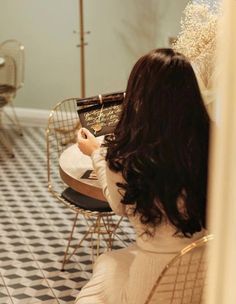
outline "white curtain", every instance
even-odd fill
[[[218,63],[220,71],[220,78],[217,83],[218,91],[216,96],[217,102],[217,123],[213,131],[212,151],[210,159],[211,164],[209,221],[212,232],[215,234],[215,241],[212,247],[212,265],[207,304],[236,304],[236,0],[223,0],[223,20],[219,27],[219,31],[220,35],[218,49]]]

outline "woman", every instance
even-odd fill
[[[80,304],[119,303],[144,303],[147,296],[155,280],[167,262],[182,248],[204,235],[206,222],[207,182],[209,130],[209,117],[205,108],[195,75],[190,63],[183,55],[170,49],[158,49],[152,51],[139,59],[133,68],[129,78],[121,117],[113,136],[106,136],[105,145],[101,147],[94,136],[86,129],[80,130],[78,134],[78,146],[83,153],[90,155],[99,180],[102,186],[104,194],[112,208],[117,214],[128,216],[136,231],[137,237],[136,244],[124,249],[103,254],[97,260],[92,278],[79,294],[76,303]]]

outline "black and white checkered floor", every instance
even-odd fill
[[[89,246],[80,248],[77,253],[66,266],[65,272],[61,272],[61,263],[69,233],[71,229],[74,214],[71,210],[67,209],[49,194],[47,190],[46,172],[45,133],[44,128],[30,127],[25,127],[23,131],[24,137],[15,134],[13,130],[9,131],[9,137],[14,142],[15,158],[10,158],[4,148],[0,145],[0,304],[16,303],[33,304],[41,303],[50,304],[54,303],[67,304],[73,303],[80,289],[91,276],[92,266]],[[77,226],[76,238],[82,235],[86,229],[85,223],[81,220]],[[122,224],[128,234],[133,238],[133,230],[125,220]],[[115,245],[116,248],[122,247],[122,243],[117,241]]]

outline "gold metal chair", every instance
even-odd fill
[[[155,283],[145,303],[143,304],[200,304],[204,303],[204,289],[206,282],[208,263],[207,245],[209,241],[213,240],[213,235],[208,235],[189,245],[182,250],[167,264]]]
[[[115,236],[119,237],[116,233],[122,218],[115,215],[108,205],[108,203],[93,199],[75,191],[64,184],[59,177],[59,157],[64,150],[76,142],[77,132],[80,127],[80,123],[77,111],[77,103],[76,98],[71,98],[62,101],[56,105],[50,114],[46,131],[47,147],[48,188],[51,193],[55,197],[67,207],[71,209],[75,213],[75,217],[62,264],[62,270],[64,270],[64,266],[75,253],[84,240],[90,236],[91,240],[90,245],[92,253],[92,262],[94,259],[94,255],[99,256],[102,239],[105,246],[110,251]],[[87,230],[83,237],[78,242],[70,254],[71,244],[75,228],[80,215],[84,219],[87,226]],[[94,254],[94,236],[96,236],[96,253]]]
[[[6,118],[11,121],[11,117],[4,110],[7,105],[11,104],[12,97],[15,95],[15,79],[14,75],[16,74],[16,68],[15,63],[12,57],[6,55],[2,52],[0,52],[0,57],[2,61],[2,65],[0,67],[0,141],[2,144],[7,150],[12,157],[14,156],[13,149],[11,143],[9,142],[6,130],[6,125],[5,118]],[[4,79],[4,82],[1,81]]]
[[[0,43],[0,50],[6,54],[7,55],[13,58],[15,62],[16,68],[15,82],[16,90],[18,90],[24,86],[24,72],[25,64],[24,47],[22,43],[16,40],[12,39]]]
[[[14,126],[18,134],[22,136],[22,129],[16,114],[13,103],[13,100],[16,96],[16,92],[23,86],[24,82],[24,46],[19,42],[15,40],[6,40],[0,44],[0,130],[1,132],[0,136],[0,140],[5,147],[12,156],[14,156],[12,145],[7,136],[6,131],[5,124],[10,122],[11,126]],[[9,106],[8,109],[11,111],[6,111],[4,107]]]

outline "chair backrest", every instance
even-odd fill
[[[0,49],[0,56],[1,60],[0,71],[0,98],[1,96],[0,108],[2,108],[6,105],[15,97],[16,93],[16,64],[14,58],[13,58],[5,53]]]
[[[25,63],[24,52],[24,47],[19,41],[11,39],[12,40],[7,40],[1,43],[0,46],[0,52],[2,52],[7,56],[12,57],[15,62],[16,67],[16,71],[15,78],[16,78],[15,82],[15,86],[17,90],[21,88],[24,84],[24,67]]]
[[[76,102],[77,98],[70,98],[60,102],[54,107],[50,113],[47,127],[46,131],[47,149],[47,160],[48,180],[48,184],[49,190],[55,194],[57,193],[61,193],[63,184],[60,178],[58,168],[59,170],[59,164],[58,162],[60,154],[68,147],[76,142],[76,136],[77,132],[80,127],[79,117],[77,111],[77,104]]]
[[[14,58],[13,58],[4,52],[0,49],[0,58],[2,59],[2,63],[0,67],[0,87],[1,85],[0,93],[1,95],[4,94],[7,88],[4,86],[9,86],[15,89],[16,87],[16,73],[17,69]]]
[[[145,303],[146,304],[199,304],[204,303],[204,288],[206,284],[206,280],[208,261],[207,247],[206,244],[213,239],[213,235],[208,235],[193,243],[186,247],[169,262],[163,270],[159,277],[157,279]]]
[[[120,93],[114,93],[95,96],[82,99],[78,98],[72,98],[66,99],[58,103],[53,109],[50,114],[48,122],[47,131],[47,157],[48,179],[48,187],[51,192],[56,196],[62,191],[62,183],[58,174],[59,162],[58,164],[59,157],[63,151],[71,145],[75,143],[77,139],[77,132],[81,126],[78,110],[80,108],[86,109],[86,113],[94,112],[94,105],[102,107],[100,100],[102,99],[105,105],[108,106],[113,105],[112,102],[116,102],[115,103],[123,101],[124,95],[123,91]],[[96,122],[96,116],[91,116],[90,121]]]

